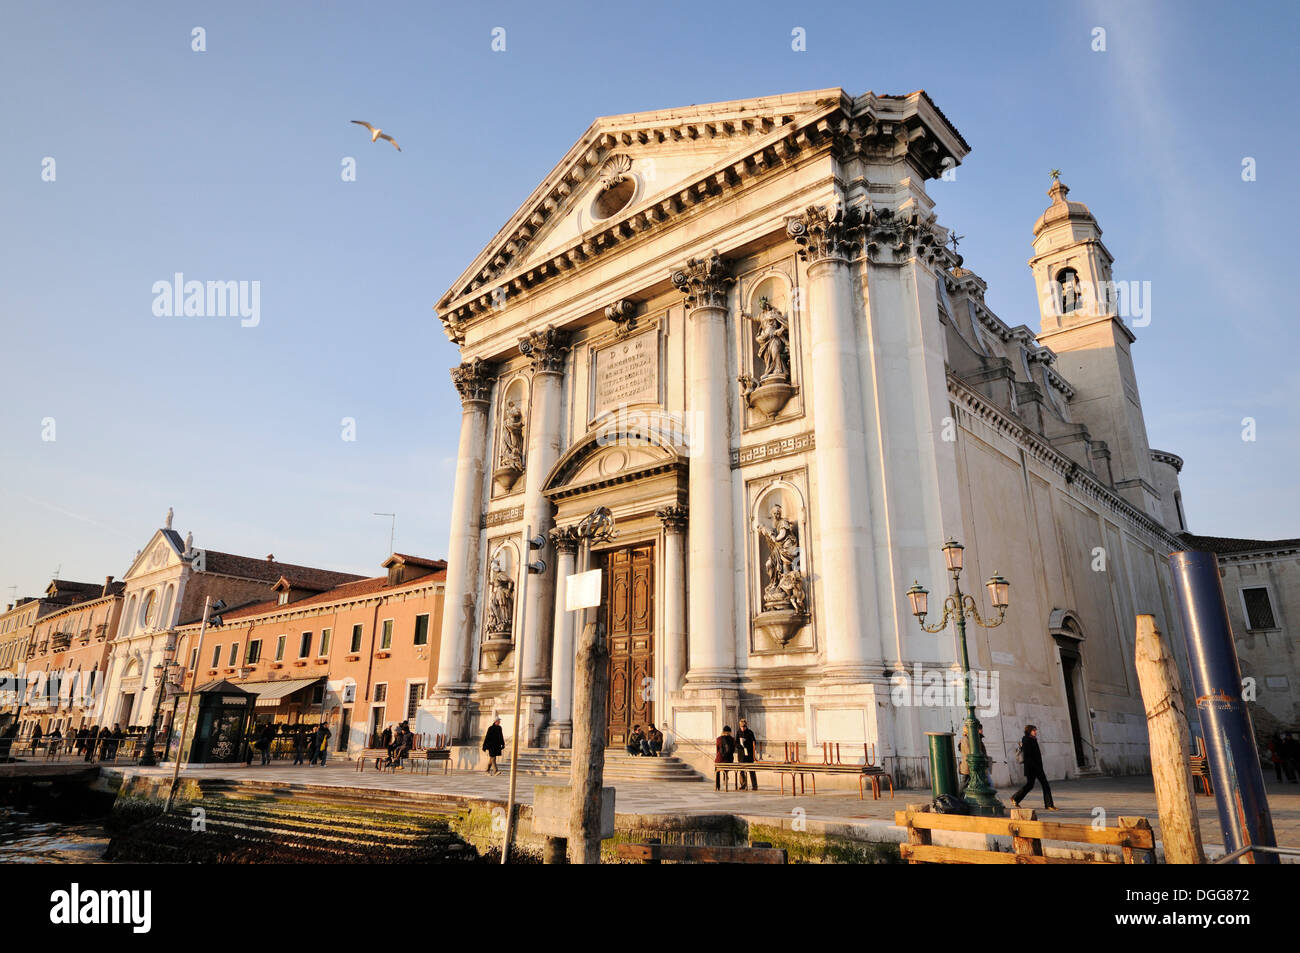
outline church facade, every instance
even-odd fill
[[[997,628],[967,627],[994,781],[1007,781],[1023,724],[1037,724],[1051,777],[1147,768],[1145,719],[1133,662],[1134,614],[1153,613],[1185,661],[1166,556],[1180,546],[1179,458],[1149,447],[1129,349],[1136,338],[1116,308],[1110,258],[1094,216],[1056,180],[1032,238],[1039,327],[1010,326],[985,306],[983,281],[962,263],[925,187],[968,154],[966,141],[923,91],[894,97],[828,90],[597,119],[436,305],[463,362],[450,373],[463,405],[438,673],[416,730],[449,733],[471,745],[498,714],[511,729],[515,665],[522,666],[522,737],[528,746],[570,745],[577,613],[565,611],[565,577],[584,567],[578,523],[600,505],[612,511],[617,535],[590,547],[589,565],[601,569],[611,668],[608,743],[620,744],[634,724],[657,723],[681,758],[711,762],[715,735],[744,716],[770,756],[791,741],[814,753],[823,743],[883,763],[901,783],[926,779],[926,731],[955,729],[963,716],[961,691],[926,691],[958,670],[954,628],[928,634],[911,614],[906,591],[918,580],[931,590],[932,625],[950,586],[940,546],[953,537],[966,546],[962,585],[993,622],[983,581],[997,572],[1011,582],[1011,604]],[[524,566],[539,555],[548,568],[525,579]],[[541,553],[529,552],[527,533],[544,537]]]

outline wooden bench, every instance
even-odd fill
[[[412,749],[407,756],[412,765],[412,769],[420,769],[427,775],[433,764],[437,762],[442,762],[444,766],[443,773],[447,774],[450,768],[451,760],[451,751],[450,747],[439,748]]]
[[[842,763],[839,743],[824,743],[821,763],[800,761],[800,742],[784,742],[784,761],[757,761],[749,763],[714,763],[715,778],[721,777],[725,790],[731,791],[730,783],[732,774],[752,771],[756,773],[776,773],[780,776],[781,792],[784,796],[784,781],[787,775],[791,778],[791,796],[806,793],[806,777],[812,777],[812,794],[816,794],[816,775],[852,775],[858,778],[860,800],[864,798],[866,784],[871,784],[874,799],[881,798],[881,781],[888,782],[892,799],[895,795],[891,776],[874,762],[874,745],[863,744],[864,764]]]
[[[774,864],[788,864],[787,853],[784,849],[775,849],[767,842],[754,842],[745,847],[666,845],[655,839],[650,839],[645,843],[624,843],[616,845],[616,855],[622,859],[650,864],[659,864],[664,861],[683,863]]]
[[[1110,859],[1084,860],[1044,856],[1042,840],[1051,840],[1079,844],[1118,846],[1122,848],[1122,864],[1151,864],[1155,862],[1154,835],[1145,817],[1119,817],[1117,827],[1096,828],[1089,824],[1074,824],[1038,821],[1034,809],[1012,809],[1009,819],[932,813],[928,804],[921,804],[895,813],[895,823],[906,830],[908,842],[900,845],[900,856],[910,863],[1028,864],[1115,863]],[[1012,852],[933,845],[930,838],[934,830],[1006,836],[1012,839]]]
[[[385,763],[389,757],[387,749],[383,748],[363,748],[356,762],[357,765],[356,770],[362,772],[367,761],[373,759],[375,764],[375,769],[381,771],[385,769],[386,765]]]

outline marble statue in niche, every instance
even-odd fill
[[[779,646],[785,646],[809,620],[807,580],[801,570],[801,542],[798,524],[786,517],[781,503],[774,501],[769,510],[770,526],[756,519],[752,527],[760,538],[760,554],[765,556],[763,564],[765,579],[760,602],[761,610],[754,620],[756,629],[770,638]]]
[[[755,327],[753,342],[759,360],[763,365],[761,377],[756,383],[749,374],[742,374],[738,379],[742,386],[742,395],[748,405],[769,418],[776,418],[797,390],[791,383],[790,346],[790,323],[786,315],[772,307],[768,298],[761,297],[759,316],[745,315]]]

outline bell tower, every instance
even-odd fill
[[[1134,505],[1160,520],[1161,507],[1130,348],[1136,337],[1119,317],[1118,300],[1133,300],[1112,279],[1113,258],[1101,240],[1102,230],[1085,203],[1067,200],[1069,189],[1053,170],[1053,184],[1047,193],[1053,202],[1034,225],[1034,256],[1028,261],[1036,283],[1041,320],[1037,341],[1057,354],[1057,367],[1076,392],[1069,406],[1074,420],[1085,425],[1093,439],[1104,441],[1109,449],[1114,488]]]

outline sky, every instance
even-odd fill
[[[965,264],[988,281],[988,305],[1011,325],[1039,325],[1034,284],[1026,264],[1053,167],[1098,218],[1119,279],[1151,283],[1150,320],[1133,349],[1151,446],[1183,456],[1182,491],[1190,530],[1211,536],[1300,537],[1296,294],[1290,286],[1299,187],[1293,38],[1300,30],[1300,7],[1290,3],[924,3],[901,16],[895,3],[446,4],[425,2],[0,3],[0,600],[40,593],[52,577],[92,581],[122,575],[173,506],[176,529],[200,547],[378,575],[396,512],[395,550],[445,557],[460,408],[447,369],[459,362],[432,305],[596,117],[838,86],[852,94],[927,91],[973,148],[952,181],[928,184],[940,224],[960,232]],[[258,318],[157,316],[154,284],[185,279],[259,282]],[[368,120],[394,135],[403,151],[369,138],[351,119]],[[356,181],[342,181],[345,158],[355,158]]]

